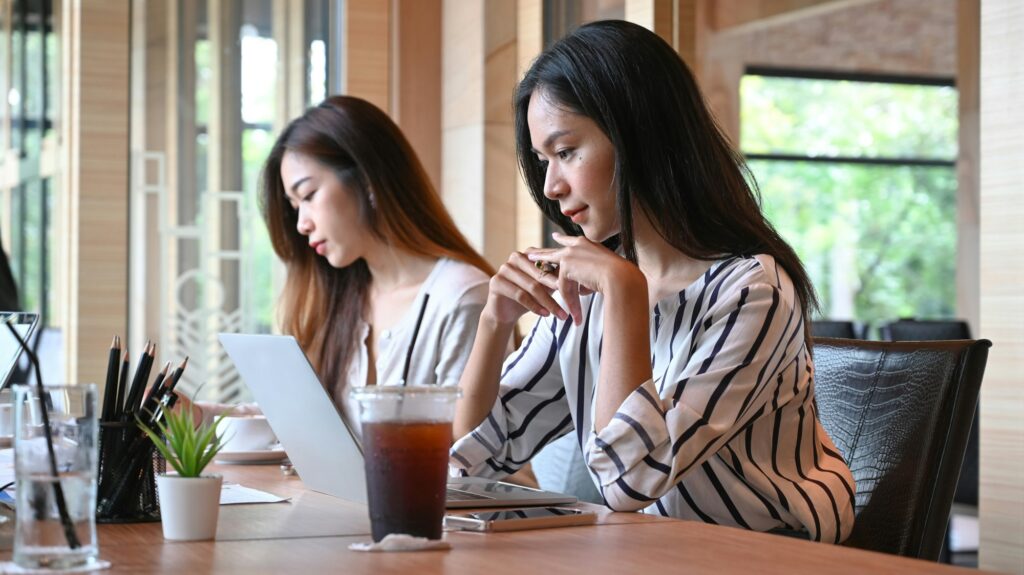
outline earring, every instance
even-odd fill
[[[373,192],[368,193],[368,202],[372,210],[377,208],[375,196]]]

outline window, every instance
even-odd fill
[[[11,64],[0,75],[0,94],[5,95],[0,105],[0,169],[0,232],[18,290],[21,309],[39,312],[44,326],[52,325],[54,301],[53,280],[51,270],[54,257],[53,225],[57,147],[55,129],[59,107],[60,51],[54,23],[54,2],[50,0],[36,2],[22,1],[0,2],[0,61]]]
[[[132,76],[136,91],[145,97],[145,105],[136,107],[138,128],[133,135],[134,182],[131,202],[139,217],[133,219],[132,265],[130,335],[140,346],[144,336],[160,342],[161,356],[191,359],[179,389],[191,395],[202,388],[201,398],[232,402],[245,400],[247,392],[216,340],[217,332],[268,332],[274,328],[274,308],[283,271],[272,249],[257,203],[259,173],[277,134],[289,120],[336,88],[329,80],[337,41],[327,36],[343,13],[341,0],[308,0],[304,2],[245,1],[221,2],[177,2],[144,5],[147,15],[133,32],[144,49],[132,53],[142,73]]]
[[[765,212],[782,236],[797,250],[813,280],[821,302],[820,316],[853,320],[875,325],[903,317],[942,318],[955,314],[957,104],[957,93],[951,81],[877,77],[840,78],[830,74],[805,74],[751,69],[741,82],[741,145],[761,191]]]

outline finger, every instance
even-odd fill
[[[526,254],[527,259],[541,272],[539,278],[548,274],[556,274],[561,262],[562,254],[560,249],[548,249],[544,250],[529,250]],[[555,288],[553,285],[549,287]]]
[[[550,287],[540,282],[536,278],[514,265],[504,265],[500,274],[503,281],[499,282],[498,293],[518,303],[528,310],[545,317],[552,313],[564,321],[569,315],[555,300],[550,294],[554,287]]]
[[[558,253],[561,248],[528,248],[523,252],[530,261],[537,261],[533,258],[542,259]]]
[[[559,277],[559,291],[565,303],[569,313],[572,317],[575,325],[579,326],[582,322],[582,316],[580,298],[580,287],[578,283],[563,276]]]
[[[547,250],[548,254],[541,256],[536,256],[536,252],[529,251],[524,254],[524,262],[518,259],[514,260],[515,264],[527,275],[531,277],[545,287],[548,293],[557,290],[558,263],[550,260],[555,256],[550,255],[551,250]],[[547,259],[533,259],[536,257],[543,257]]]
[[[557,232],[553,232],[551,236],[554,241],[559,244],[566,247],[578,245],[585,239],[581,236],[571,236]]]
[[[522,307],[524,311],[530,311],[536,313],[541,313],[542,307],[535,301],[531,301],[523,298],[519,284],[521,280],[519,277],[520,273],[512,262],[501,265],[491,280],[489,286],[490,295],[509,300],[518,304]]]
[[[534,263],[538,271],[538,279],[548,285],[557,278],[559,268],[558,264],[546,261],[537,260]]]

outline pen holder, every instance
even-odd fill
[[[161,520],[160,507],[156,485],[156,475],[166,471],[166,463],[149,438],[140,431],[134,421],[126,422],[104,422],[100,424],[99,458],[97,506],[96,519],[98,523],[154,522]]]

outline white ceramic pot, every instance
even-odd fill
[[[177,475],[158,475],[157,482],[164,538],[168,540],[188,541],[214,539],[216,532],[220,504],[219,503],[223,478],[219,475],[209,475],[198,477],[181,477]]]

